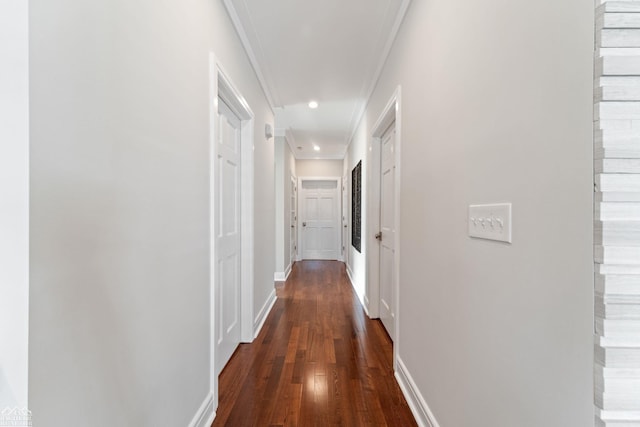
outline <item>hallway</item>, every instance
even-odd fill
[[[312,425],[410,425],[452,427],[640,427],[640,284],[640,1],[562,2],[443,0],[370,0],[307,2],[242,0],[133,1],[9,0],[0,3],[0,350],[0,410],[28,412],[36,427],[178,427]],[[314,180],[331,186],[322,197],[303,197]],[[343,262],[302,262],[322,251]]]
[[[393,375],[391,342],[379,321],[369,319],[365,314],[351,287],[343,263],[334,261],[303,261],[295,264],[289,279],[277,289],[278,299],[257,339],[251,344],[241,344],[220,376],[220,401],[213,426],[315,426],[338,425],[350,426],[369,425],[410,426],[416,424]]]

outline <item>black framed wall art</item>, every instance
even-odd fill
[[[361,215],[362,171],[362,161],[359,161],[352,171],[352,234],[351,239],[352,245],[357,251],[361,253]]]

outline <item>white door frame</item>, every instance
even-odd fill
[[[313,176],[311,177],[298,177],[298,192],[297,225],[297,232],[298,242],[297,246],[298,250],[296,255],[297,261],[301,261],[303,259],[302,254],[303,253],[302,246],[302,228],[301,224],[302,222],[300,204],[300,194],[303,188],[302,183],[304,181],[336,181],[337,185],[337,191],[341,191],[341,177],[319,177]],[[338,237],[336,241],[340,242],[341,238],[341,202],[342,196],[340,192],[337,201],[338,204],[337,209],[337,224],[340,224],[337,228]],[[340,244],[338,242],[337,254],[340,256]]]
[[[218,107],[218,98],[221,97],[241,120],[241,244],[241,320],[241,342],[253,342],[253,280],[254,262],[253,258],[254,220],[253,202],[254,186],[254,157],[253,153],[254,137],[254,114],[244,98],[236,88],[214,55],[210,53],[209,63],[210,67],[210,186],[210,324],[210,390],[213,395],[214,405],[217,406],[218,398],[218,372],[216,372],[216,304],[215,297],[218,284],[216,279],[217,275],[215,270],[216,264],[217,229],[218,225],[215,193],[217,186],[216,149],[219,129],[217,125]]]
[[[349,174],[347,171],[342,179],[341,203],[342,203],[340,212],[341,224],[340,223],[341,231],[340,233],[341,237],[341,245],[342,249],[341,254],[341,261],[348,265],[348,255],[350,250],[349,227],[348,228],[349,220],[349,203],[350,198],[349,183]]]
[[[369,304],[368,313],[371,318],[378,318],[380,313],[379,303],[380,297],[380,287],[379,274],[380,268],[379,243],[374,237],[379,230],[380,224],[380,175],[381,137],[391,124],[395,122],[396,137],[395,146],[395,176],[394,213],[395,234],[394,245],[395,249],[394,260],[394,276],[393,301],[395,316],[394,334],[395,338],[393,349],[394,371],[396,366],[400,338],[399,331],[400,318],[399,305],[399,294],[400,274],[399,270],[400,254],[400,228],[401,148],[401,87],[398,86],[377,120],[372,129],[372,136],[367,157],[369,166],[368,181],[368,222],[366,241],[367,249],[366,266],[367,276],[366,295]]]
[[[289,211],[295,212],[293,219],[289,218],[290,224],[290,233],[292,228],[295,234],[293,242],[293,247],[290,247],[290,256],[289,265],[286,272],[285,277],[289,277],[288,276],[292,269],[294,262],[298,260],[298,244],[299,238],[298,219],[299,215],[298,196],[299,190],[297,177],[293,174],[290,175],[290,182],[295,186],[294,195],[290,195],[290,204],[292,199],[294,199],[293,202],[294,205],[289,207]],[[292,244],[290,236],[290,246]]]

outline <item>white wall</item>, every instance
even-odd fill
[[[304,160],[298,159],[296,162],[296,172],[299,177],[341,177],[343,174],[343,160]]]
[[[29,287],[28,265],[29,249],[29,192],[28,55],[28,3],[21,0],[6,0],[0,3],[0,171],[0,347],[0,412],[7,407],[27,408],[28,398],[28,321],[29,305],[28,301]]]
[[[264,124],[273,122],[273,116],[221,2],[197,0],[169,3],[117,0],[101,4],[74,0],[35,0],[30,2],[31,70],[31,258],[29,396],[35,424],[48,426],[83,425],[187,426],[209,393],[209,127],[209,53],[213,52],[255,113],[255,255],[254,313],[259,311],[273,288],[274,195],[273,190],[273,142],[264,140]]]
[[[508,427],[550,426],[579,427],[593,425],[593,400],[592,137],[593,3],[574,0],[562,2],[434,0],[412,3],[350,152],[350,167],[363,155],[362,144],[370,142],[372,127],[398,84],[402,85],[402,126],[399,335],[396,348],[400,359],[441,426]],[[470,239],[467,235],[467,207],[471,203],[513,202],[513,245]]]

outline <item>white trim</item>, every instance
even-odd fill
[[[391,124],[395,123],[396,138],[395,143],[395,164],[394,225],[395,229],[394,248],[394,270],[393,309],[395,318],[394,325],[394,344],[393,348],[394,358],[394,367],[397,362],[400,345],[399,333],[400,315],[399,311],[400,261],[400,239],[401,225],[400,221],[401,179],[401,143],[402,139],[401,114],[401,85],[397,87],[372,128],[371,141],[367,153],[368,165],[367,216],[367,230],[368,236],[373,236],[379,231],[380,217],[380,139]],[[367,245],[367,255],[365,259],[366,281],[365,292],[368,293],[370,315],[375,318],[379,317],[379,248],[378,241],[374,239],[366,239]]]
[[[353,273],[350,266],[349,265],[345,263],[346,267],[346,271],[349,279],[352,285],[354,284],[353,275]]]
[[[297,146],[295,138],[293,133],[291,129],[286,129],[285,131],[285,135],[284,135],[287,142],[291,151],[294,155],[294,159],[295,157],[295,151],[297,151]]]
[[[364,98],[366,101],[362,106],[359,112],[355,115],[356,119],[347,146],[347,150],[357,131],[360,123],[363,119],[368,106],[374,91],[377,85],[383,70],[386,64],[392,47],[411,2],[411,0],[402,0],[396,19],[393,26],[381,55],[379,64],[374,75],[374,78]]]
[[[276,293],[275,289],[273,289],[254,321],[253,333],[253,337],[252,341],[258,336],[270,312],[277,300]]]
[[[298,260],[298,238],[299,230],[297,227],[297,221],[299,213],[298,198],[298,181],[296,176],[292,173],[290,175],[290,184],[292,183],[294,185],[293,194],[290,194],[289,201],[289,212],[287,216],[289,219],[289,226],[294,226],[295,237],[294,242],[294,247],[290,249],[289,255],[290,259],[287,275],[287,278],[293,268],[293,264]],[[293,209],[294,213],[294,223],[291,222],[290,214]],[[291,200],[292,196],[294,199],[294,206],[291,206]],[[291,235],[289,235],[289,242],[291,245]],[[295,170],[295,164],[293,168]]]
[[[367,295],[370,303],[369,307],[370,313],[372,318],[379,318],[379,244],[377,239],[370,239],[369,236],[374,236],[379,231],[380,217],[380,138],[373,138],[370,143],[367,153],[367,159],[369,167],[367,169],[367,228],[363,230],[367,238],[365,242],[366,246],[365,268],[366,280],[365,292]]]
[[[363,302],[364,302],[363,306],[367,315],[367,316],[371,318],[371,317],[368,310],[369,302],[368,298],[366,294],[367,293],[363,294]]]
[[[285,271],[285,280],[288,279],[289,276],[292,270],[293,262],[295,261],[291,260],[286,270]]]
[[[342,195],[341,200],[342,204],[341,215],[341,234],[343,247],[342,254],[343,261],[348,269],[351,244],[351,235],[350,220],[351,206],[349,202],[351,198],[350,179],[350,173],[346,171],[342,179]]]
[[[369,318],[369,312],[367,306],[368,306],[366,294],[359,294],[355,285],[355,281],[353,279],[353,274],[349,266],[345,264],[346,266],[346,272],[350,283],[352,287],[354,292],[358,298],[364,311],[365,311],[365,313]]]
[[[342,186],[342,177],[328,176],[324,177],[318,176],[305,176],[303,177],[298,177],[297,186],[297,200],[298,206],[296,212],[297,219],[296,226],[298,231],[297,236],[298,238],[296,255],[297,261],[301,261],[304,259],[302,255],[303,251],[301,226],[302,220],[300,205],[300,195],[303,188],[302,181],[336,181],[337,188],[336,190],[338,194],[336,195],[338,204],[336,223],[337,225],[336,230],[337,237],[336,241],[337,245],[336,252],[337,256],[335,260],[339,260],[341,252],[341,233],[342,223],[341,219],[342,215],[342,211],[340,207],[342,200],[341,188]]]
[[[209,427],[213,423],[216,414],[214,408],[214,404],[213,393],[209,392],[205,399],[189,424],[188,427]]]
[[[30,175],[29,44],[29,2],[18,0],[0,1],[0,115],[2,119],[0,126],[0,310],[0,340],[4,349],[0,352],[0,411],[6,406],[21,408],[29,408],[29,293],[30,261],[29,257],[30,233]]]
[[[412,412],[417,423],[421,427],[440,427],[433,413],[424,399],[408,370],[400,358],[398,358],[395,373],[395,377]]]
[[[377,85],[405,16],[412,0],[402,0],[390,32],[385,44],[381,52],[380,58],[368,88],[362,90],[364,102],[360,108],[354,110],[349,124],[351,129],[350,136],[343,155],[316,157],[297,157],[296,150],[292,150],[296,159],[343,159],[348,150],[349,143],[353,138],[364,115],[371,99],[373,93]],[[269,89],[271,87],[267,83],[267,77],[261,68],[255,52],[252,48],[249,39],[240,19],[234,4],[232,0],[223,0],[229,16],[245,50],[267,100],[275,115],[275,106],[280,104],[279,100],[273,96]]]
[[[275,104],[274,99],[270,91],[265,77],[259,65],[259,63],[250,43],[245,30],[243,26],[233,3],[231,0],[224,0],[224,4],[226,8],[230,18],[244,48],[252,66],[260,84],[262,90],[273,113],[275,114],[274,109]]]
[[[254,191],[254,114],[246,101],[234,85],[212,52],[209,57],[210,69],[210,254],[210,364],[211,379],[210,387],[214,403],[218,402],[218,373],[216,367],[216,288],[216,220],[215,216],[217,211],[215,191],[217,187],[216,176],[216,145],[218,129],[216,125],[218,112],[218,98],[222,97],[241,119],[241,189],[241,264],[242,268],[241,285],[241,342],[249,342],[253,340],[253,326],[254,253],[254,233],[253,229],[254,219],[253,201]]]
[[[285,271],[286,272],[275,272],[274,275],[274,281],[277,282],[285,282],[288,278],[291,272],[292,268],[292,263],[290,263],[287,267]]]

